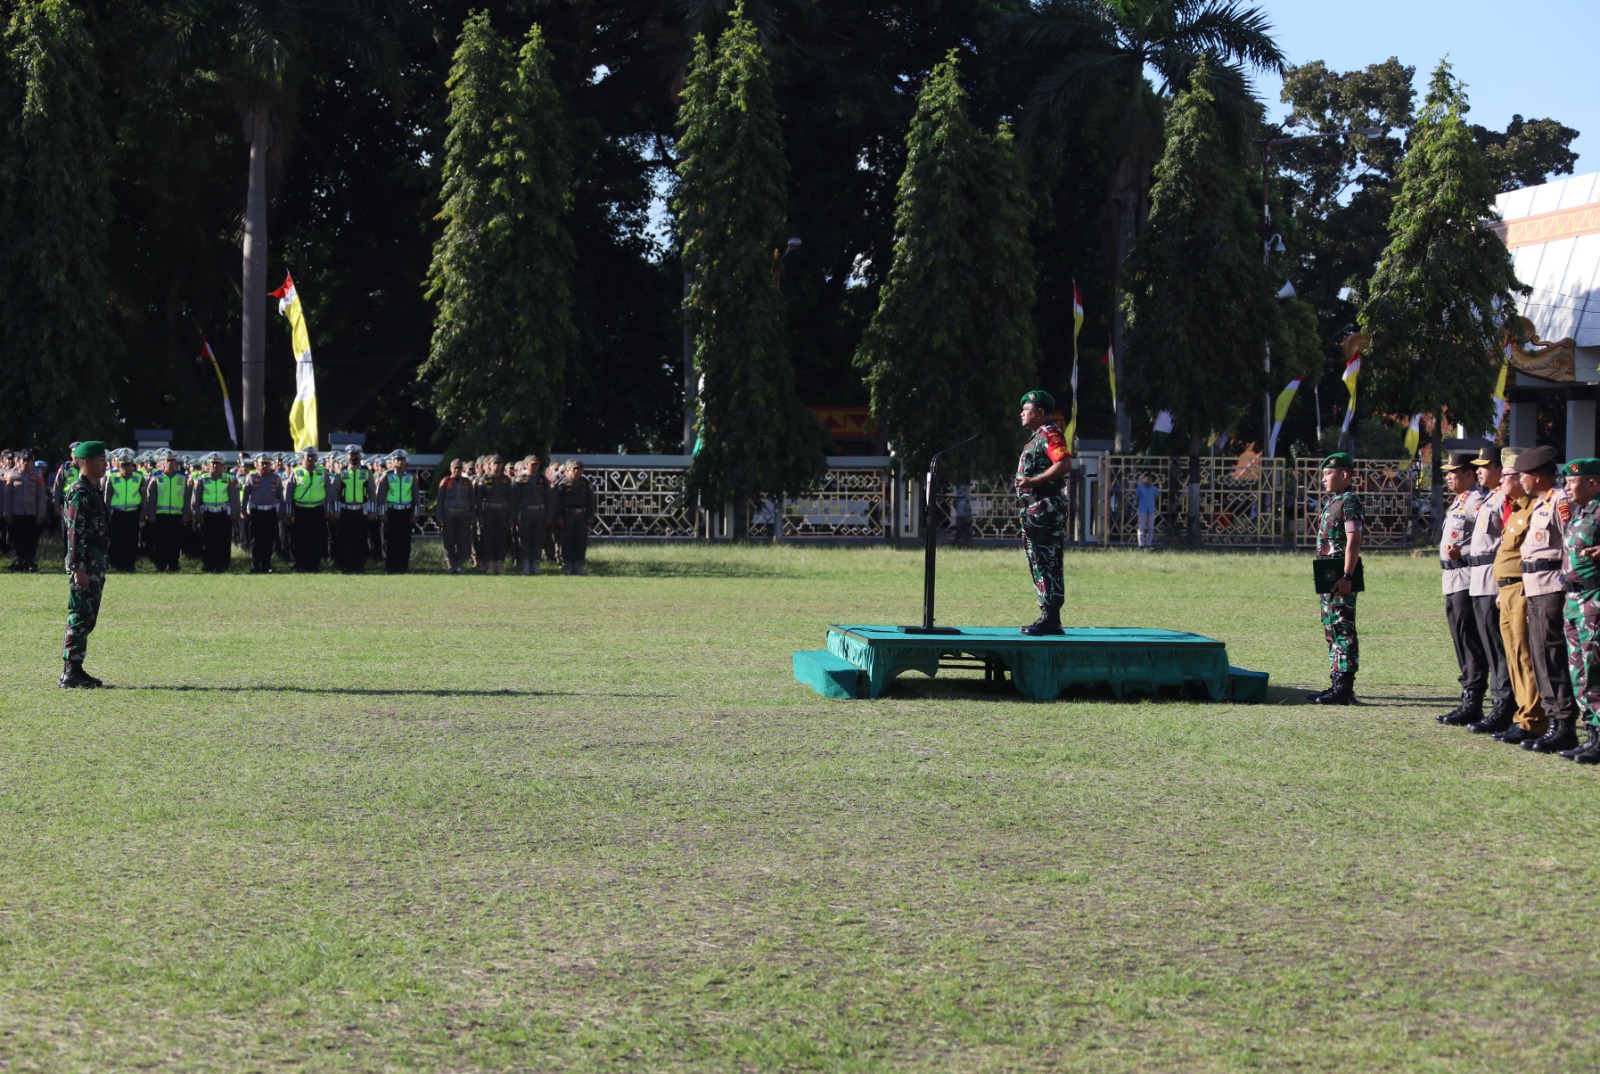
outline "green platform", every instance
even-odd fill
[[[1163,689],[1202,691],[1213,700],[1264,700],[1267,676],[1230,668],[1224,642],[1188,632],[1143,628],[1068,628],[1062,636],[1026,636],[1015,628],[981,627],[961,628],[957,634],[925,635],[907,633],[897,626],[835,625],[828,628],[827,650],[837,661],[817,660],[822,654],[795,653],[796,676],[827,696],[846,697],[847,665],[861,671],[854,696],[881,697],[900,673],[915,670],[932,677],[942,668],[962,667],[983,670],[990,679],[1008,675],[1021,693],[1036,700],[1051,700],[1067,689],[1107,687],[1119,698],[1127,693],[1154,693]]]

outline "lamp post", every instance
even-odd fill
[[[1383,134],[1386,129],[1380,125],[1360,128],[1257,140],[1262,150],[1262,231],[1263,267],[1270,268],[1270,254],[1286,252],[1281,233],[1273,231],[1269,195],[1271,153],[1276,147],[1297,142],[1358,135],[1372,137]],[[1264,437],[1272,427],[1272,400],[1270,340],[1265,349],[1264,370],[1267,375],[1267,382],[1264,394]],[[1293,297],[1292,288],[1286,285],[1287,295],[1280,291],[1278,297]]]

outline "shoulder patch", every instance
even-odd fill
[[[1554,506],[1555,513],[1559,515],[1563,523],[1570,521],[1572,510],[1571,500],[1563,498],[1557,500]]]
[[[1045,447],[1046,453],[1053,463],[1061,461],[1071,455],[1070,448],[1065,439],[1064,433],[1052,425],[1044,430]]]

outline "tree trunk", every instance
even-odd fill
[[[1200,457],[1201,443],[1198,434],[1190,433],[1189,456],[1186,541],[1192,545],[1199,544],[1201,538],[1200,519]]]
[[[1125,385],[1131,382],[1128,377],[1129,359],[1123,344],[1126,318],[1124,307],[1125,296],[1122,285],[1122,270],[1136,239],[1139,214],[1139,187],[1132,158],[1125,155],[1118,163],[1114,176],[1111,201],[1114,217],[1114,278],[1112,324],[1112,345]],[[1125,403],[1126,391],[1120,393],[1115,406],[1114,449],[1119,454],[1131,453],[1131,418]]]
[[[248,451],[264,450],[265,323],[267,315],[267,155],[269,148],[269,115],[265,105],[252,106],[248,121],[248,133],[250,141],[248,184],[242,243],[242,334],[241,359],[243,446]]]

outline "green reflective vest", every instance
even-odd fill
[[[110,475],[108,483],[111,495],[108,504],[109,508],[125,510],[138,507],[140,503],[140,479],[136,476],[125,476],[119,473]]]
[[[229,493],[231,486],[231,478],[225,475],[220,478],[213,478],[209,476],[204,476],[197,479],[201,490],[202,504],[209,507],[220,506],[229,506]]]
[[[410,505],[412,501],[412,490],[415,476],[408,472],[406,473],[392,473],[388,476],[386,502],[391,505]]]
[[[184,510],[184,498],[186,486],[186,478],[181,472],[169,474],[159,471],[154,478],[156,492],[155,503],[155,513],[160,514],[182,514]]]
[[[302,465],[294,470],[295,479],[294,502],[297,507],[313,508],[322,506],[326,499],[326,471],[320,467],[314,471],[307,471]]]
[[[339,476],[341,502],[351,505],[358,505],[365,502],[367,493],[365,474],[351,467]]]

